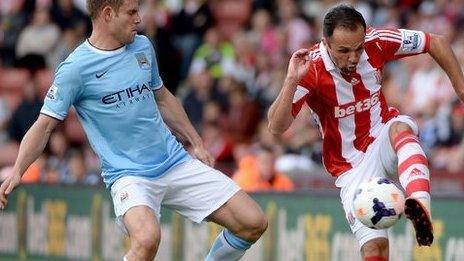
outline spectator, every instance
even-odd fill
[[[214,22],[214,19],[207,1],[193,0],[185,0],[181,10],[173,19],[173,25],[174,41],[176,48],[180,50],[182,59],[179,73],[181,79],[185,79],[195,50],[201,43],[202,36],[205,34],[206,30],[212,27]]]
[[[19,37],[16,50],[18,58],[21,58],[27,55],[33,54],[43,56],[50,66],[50,54],[58,43],[60,36],[60,31],[58,27],[50,21],[50,17],[49,10],[45,8],[40,8],[35,10],[32,21],[29,25],[24,28]]]
[[[258,148],[262,146],[263,146],[267,148],[271,148],[275,155],[279,156],[282,155],[283,151],[283,145],[281,140],[277,136],[270,133],[268,129],[268,121],[264,119],[259,122],[259,123],[257,127],[256,140],[254,144],[253,145],[254,148]]]
[[[76,184],[95,185],[101,182],[101,176],[94,172],[89,171],[85,162],[84,155],[82,151],[78,149],[73,149],[69,151],[67,159],[68,171],[64,177],[62,181],[67,184]]]
[[[286,44],[288,53],[292,53],[297,50],[304,46],[308,46],[313,36],[313,33],[307,22],[302,19],[297,12],[297,8],[296,4],[294,0],[282,0],[278,1],[279,6],[278,12],[280,20],[280,25],[282,29],[286,34],[287,43]]]
[[[56,131],[51,134],[49,144],[48,142],[49,155],[46,164],[45,171],[44,182],[49,183],[56,183],[61,181],[66,180],[66,176],[69,171],[69,168],[67,160],[67,156],[69,152],[69,144],[67,139],[63,132],[59,131]]]
[[[272,67],[271,56],[262,51],[258,51],[256,54],[255,69],[254,81],[249,91],[253,96],[259,96],[261,92],[265,92],[268,86],[271,85],[272,77]]]
[[[35,121],[39,115],[43,102],[39,96],[37,88],[35,82],[31,82],[25,86],[24,93],[24,99],[16,109],[13,113],[10,120],[8,132],[10,137],[17,142],[20,142],[27,131],[32,125]]]
[[[233,46],[230,42],[222,41],[221,37],[216,29],[212,28],[205,33],[204,42],[195,52],[190,71],[190,73],[196,73],[200,72],[204,70],[208,70],[211,75],[214,79],[218,79],[224,75],[230,75],[234,67],[235,59],[235,54]]]
[[[27,20],[26,12],[22,11],[24,0],[16,0],[14,1],[1,1],[0,4],[0,57],[4,65],[8,66],[12,66],[15,60],[16,48],[16,44],[22,29],[25,25]]]
[[[234,87],[230,91],[228,98],[229,104],[227,117],[228,123],[228,130],[233,136],[235,141],[240,142],[246,142],[251,141],[254,134],[255,134],[257,126],[259,122],[260,115],[259,114],[259,109],[256,102],[249,96],[244,85],[239,83],[235,83]]]
[[[244,82],[249,90],[251,88],[254,80],[255,68],[255,51],[250,41],[247,37],[246,33],[242,32],[237,32],[233,39],[233,43],[236,54],[237,59],[235,63],[235,67],[232,73],[234,79],[240,82]]]
[[[203,123],[201,135],[204,141],[204,145],[216,160],[215,164],[215,168],[222,171],[224,173],[229,176],[233,173],[233,159],[233,149],[234,143],[230,135],[223,130],[218,122],[213,121],[209,122],[208,121]],[[207,108],[212,105],[209,103]]]
[[[167,9],[159,6],[162,4],[157,3],[157,1],[152,0],[146,3],[142,14],[143,28],[143,32],[150,40],[155,48],[158,60],[159,70],[164,83],[172,93],[175,93],[180,80],[179,77],[180,58],[178,53],[174,46],[171,31],[169,27],[170,20],[170,16]]]
[[[280,54],[284,48],[285,43],[281,41],[281,33],[272,23],[272,19],[271,15],[268,10],[259,10],[251,16],[251,30],[248,32],[247,37],[251,43],[255,50],[258,50],[263,53],[267,56],[269,56],[269,61],[275,64],[280,57]]]
[[[208,71],[203,71],[198,73],[189,75],[189,88],[186,93],[186,95],[183,99],[182,102],[186,112],[189,118],[196,129],[200,128],[203,116],[203,109],[205,105],[208,101],[212,99],[213,91],[213,81]]]
[[[245,157],[239,162],[239,166],[237,171],[232,177],[243,190],[252,192],[261,191],[293,191],[294,185],[290,178],[275,170],[275,156],[271,148],[262,147],[257,150],[256,155],[249,155]]]

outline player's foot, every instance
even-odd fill
[[[412,221],[416,234],[416,239],[420,247],[421,246],[430,246],[432,243],[434,238],[433,234],[433,230],[432,221],[429,212],[425,206],[417,199],[412,198],[408,198],[405,202],[405,213],[406,217]]]

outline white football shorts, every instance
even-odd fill
[[[359,165],[344,173],[337,178],[335,185],[341,189],[340,194],[341,199],[346,216],[351,229],[361,247],[368,241],[375,238],[388,238],[387,230],[377,230],[366,227],[354,215],[353,203],[354,195],[358,186],[371,177],[388,177],[392,179],[397,179],[397,156],[390,142],[389,131],[391,124],[395,122],[402,122],[408,124],[417,136],[418,132],[418,126],[412,118],[404,115],[400,115],[388,121],[383,128],[379,136],[369,147],[366,152],[363,159]]]
[[[193,159],[178,165],[162,176],[152,179],[136,176],[125,176],[117,180],[111,187],[111,194],[113,201],[117,225],[121,229],[123,233],[127,234],[123,219],[124,214],[132,207],[143,205],[147,206],[154,212],[158,219],[160,218],[160,212],[161,204],[175,211],[196,223],[200,223],[208,216],[228,201],[240,188],[235,182],[221,172],[208,166],[197,159]]]

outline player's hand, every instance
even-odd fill
[[[211,167],[213,167],[215,163],[215,160],[213,156],[207,150],[202,144],[201,146],[197,146],[193,147],[192,152],[193,156],[207,165]]]
[[[310,66],[310,62],[311,60],[309,54],[309,50],[307,49],[299,49],[299,50],[293,53],[289,61],[288,69],[287,74],[287,79],[292,80],[290,81],[298,82],[306,75],[309,70]]]
[[[0,186],[0,209],[4,209],[6,206],[8,202],[7,200],[8,196],[12,191],[15,187],[19,185],[21,179],[21,175],[13,172],[14,173],[10,173]]]

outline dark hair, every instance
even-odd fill
[[[360,13],[352,7],[347,5],[339,5],[329,10],[329,12],[325,15],[323,23],[323,36],[328,38],[332,36],[335,29],[339,27],[342,27],[349,30],[354,31],[361,25],[366,31],[366,24],[364,19],[361,13]]]

